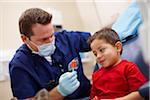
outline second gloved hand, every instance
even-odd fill
[[[57,89],[61,94],[62,96],[66,96],[73,93],[78,87],[79,87],[80,83],[77,78],[77,72],[75,71],[71,72],[67,72],[61,75],[59,79],[59,86],[58,84]]]

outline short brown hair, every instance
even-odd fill
[[[96,39],[101,39],[110,44],[114,46],[115,46],[116,42],[119,42],[117,41],[121,42],[117,33],[117,31],[116,33],[113,29],[106,27],[104,28],[103,28],[100,30],[94,33],[95,34],[88,39],[88,43],[90,44]],[[121,52],[122,54],[122,51]]]
[[[24,12],[22,14],[19,19],[19,27],[20,33],[25,35],[25,36],[29,37],[33,35],[32,29],[32,25],[37,23],[45,25],[51,22],[52,16],[52,15],[45,11],[39,8],[32,8],[28,9]]]

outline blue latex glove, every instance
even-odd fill
[[[77,72],[75,71],[71,71],[73,72],[67,72],[61,75],[59,79],[59,85],[57,87],[58,92],[63,96],[67,96],[67,95],[71,94],[79,87],[80,83],[77,78]]]

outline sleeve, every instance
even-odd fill
[[[14,67],[16,68],[14,68],[10,71],[11,85],[12,90],[13,94],[13,96],[18,98],[19,99],[23,99],[32,97],[36,94],[35,87],[33,80],[27,71],[24,70],[20,68]]]
[[[127,76],[127,80],[129,85],[130,92],[137,91],[140,87],[141,86],[146,82],[146,79],[135,64],[131,64],[131,66],[128,66]]]
[[[66,32],[67,36],[67,39],[70,41],[67,41],[71,44],[69,45],[74,47],[71,48],[75,48],[77,51],[82,52],[86,52],[91,50],[90,47],[90,46],[87,42],[88,38],[92,35],[88,32],[84,32],[74,31],[69,31],[71,32]]]
[[[90,46],[87,42],[88,38],[91,36],[90,33],[84,32],[79,32],[80,35],[78,36],[80,36],[79,41],[79,51],[81,52],[85,52],[91,50],[90,47]]]
[[[139,91],[140,95],[146,99],[147,100],[149,100],[149,95],[150,85],[150,81],[144,84],[144,85],[140,87]]]

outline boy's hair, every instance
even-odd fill
[[[107,27],[103,28],[100,30],[94,33],[95,34],[88,39],[88,43],[90,44],[96,39],[101,39],[110,44],[114,46],[115,46],[115,45],[118,41],[121,42],[118,35],[113,29]],[[121,52],[120,55],[122,52],[121,50]]]
[[[34,35],[33,34],[32,29],[32,25],[37,23],[40,24],[46,25],[47,24],[51,22],[52,16],[52,15],[45,11],[39,8],[32,8],[28,9],[24,12],[22,14],[19,19],[19,27],[20,33],[25,35],[26,36],[30,38],[30,36]]]

